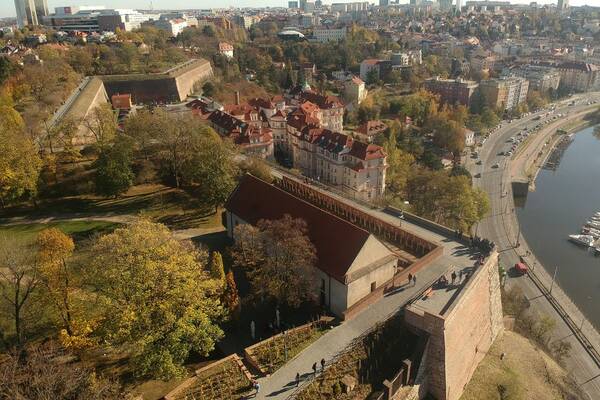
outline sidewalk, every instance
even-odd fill
[[[406,222],[402,220],[402,227],[441,244],[444,248],[444,254],[418,273],[416,286],[408,285],[382,299],[357,315],[354,319],[343,323],[324,335],[277,371],[271,376],[259,379],[261,391],[255,399],[285,399],[295,391],[295,375],[300,372],[302,384],[312,378],[312,365],[316,362],[320,370],[320,361],[323,357],[327,363],[336,355],[342,351],[357,337],[370,330],[377,324],[386,320],[401,309],[411,299],[447,271],[450,266],[461,267],[470,267],[474,265],[469,252],[465,252],[464,246],[445,237],[435,234]],[[379,211],[369,211],[388,221],[394,220],[398,223],[397,219]]]

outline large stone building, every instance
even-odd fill
[[[507,78],[493,79],[481,81],[479,88],[483,99],[486,104],[494,109],[499,109],[509,111],[515,108],[526,101],[529,87],[529,83],[526,79],[519,77],[509,77]]]
[[[313,36],[315,40],[319,42],[324,43],[332,41],[338,41],[346,39],[346,27],[344,26],[338,28],[334,27],[322,26],[317,26],[313,28]]]
[[[344,82],[344,96],[346,100],[352,103],[359,104],[366,98],[368,92],[364,81],[358,77],[354,76]]]
[[[471,99],[478,87],[478,82],[460,79],[443,79],[436,77],[425,81],[424,84],[425,89],[437,95],[439,95],[442,102],[450,105],[459,104],[469,106],[471,102]]]
[[[398,268],[398,257],[372,234],[362,228],[317,207],[271,184],[247,174],[225,204],[226,211],[227,230],[229,237],[235,239],[235,226],[246,223],[255,225],[260,219],[271,220],[280,219],[287,214],[294,218],[302,218],[307,224],[309,238],[316,248],[318,275],[315,290],[319,296],[321,304],[328,307],[335,315],[342,316],[346,310],[393,278]],[[343,246],[332,241],[343,240]]]

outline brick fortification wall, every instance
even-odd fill
[[[108,76],[102,77],[109,97],[115,94],[131,94],[133,103],[138,104],[178,102],[185,100],[187,96],[193,93],[195,86],[200,84],[212,77],[213,73],[212,67],[209,61],[201,59],[194,59],[173,68],[162,74],[144,74]]]
[[[176,88],[180,99],[182,100],[195,91],[196,91],[198,85],[213,77],[213,72],[211,64],[206,60],[193,60],[192,62],[184,64],[180,69],[176,69],[171,72],[175,77]]]
[[[449,309],[441,315],[436,315],[414,308],[408,308],[406,312],[406,321],[411,325],[429,334],[427,354],[427,386],[430,394],[439,400],[458,400],[477,366],[483,358],[497,336],[502,330],[502,310],[498,272],[498,255],[495,251],[488,259],[484,265],[479,267],[453,302]]]

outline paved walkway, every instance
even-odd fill
[[[367,308],[350,321],[343,322],[340,326],[335,327],[269,377],[259,379],[262,391],[254,398],[259,399],[287,399],[295,390],[295,379],[296,373],[300,373],[303,385],[312,378],[312,366],[316,361],[319,366],[322,358],[329,362],[333,357],[341,352],[356,338],[367,332],[379,323],[384,321],[402,309],[404,305],[421,291],[431,284],[451,268],[456,270],[474,265],[473,256],[463,245],[443,236],[439,235],[377,210],[372,210],[345,199],[340,199],[394,224],[401,222],[403,228],[429,240],[437,242],[444,247],[444,254],[420,271],[417,275],[417,284],[404,286]]]

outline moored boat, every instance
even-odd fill
[[[573,234],[575,235],[569,235],[569,240],[575,243],[576,244],[587,247],[593,246],[595,241],[594,237],[590,235],[577,235]]]

